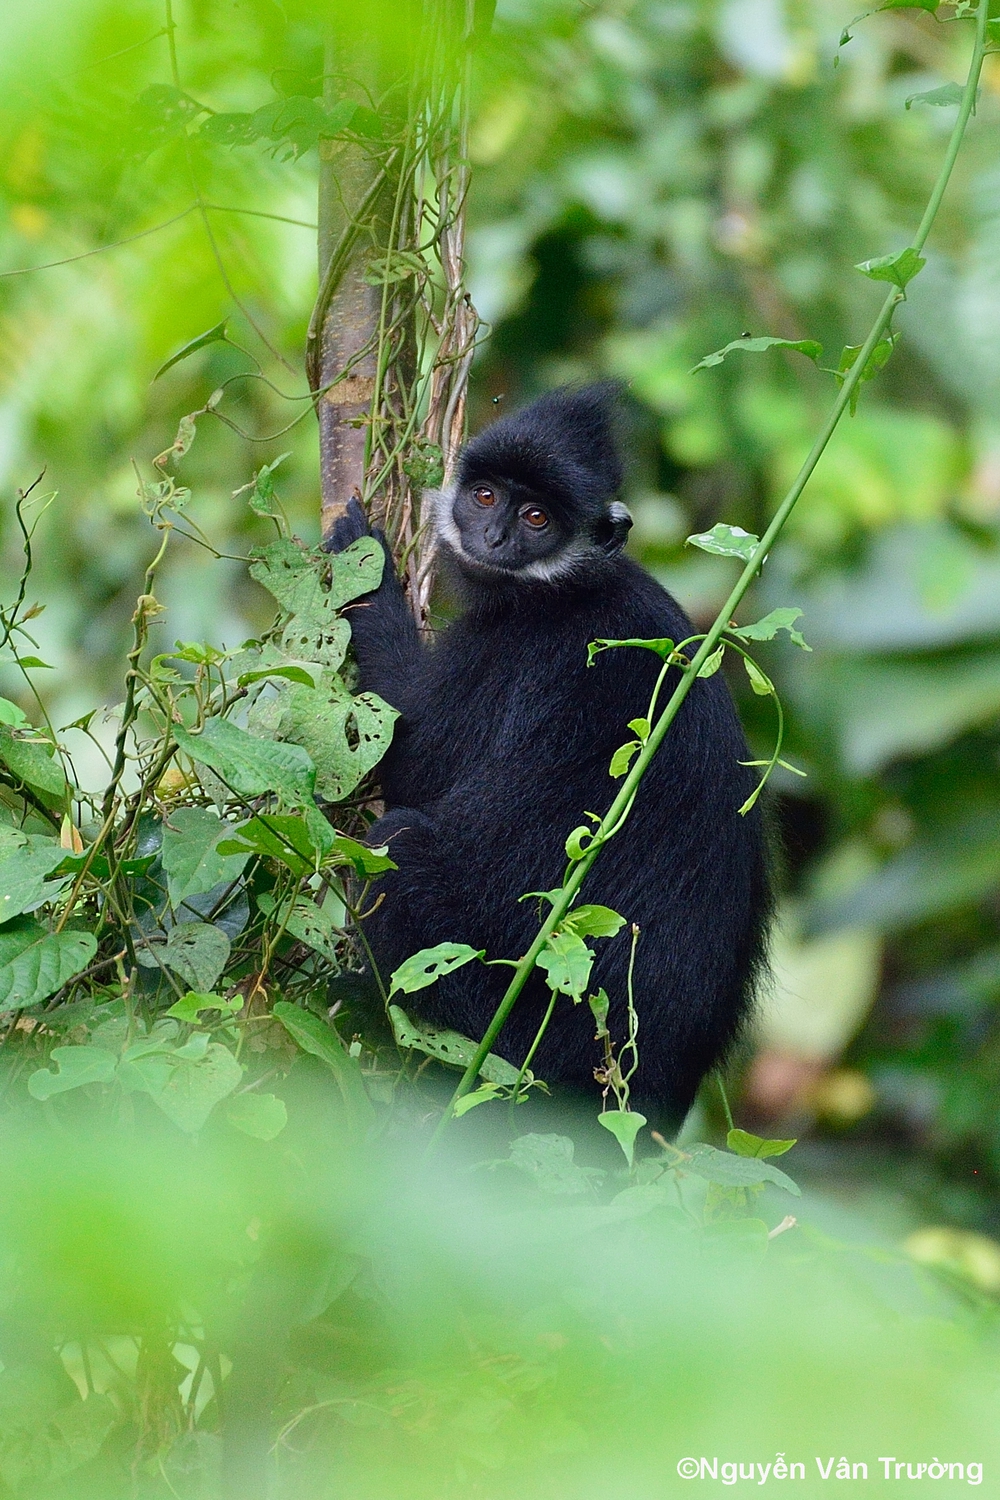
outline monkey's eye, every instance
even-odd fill
[[[521,512],[522,518],[526,521],[528,525],[536,529],[540,529],[544,527],[548,524],[548,517],[546,513],[537,507],[530,507]]]
[[[496,498],[494,491],[490,488],[486,486],[477,486],[473,491],[473,495],[476,501],[483,506],[491,506],[495,504]]]

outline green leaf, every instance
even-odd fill
[[[770,680],[750,658],[744,657],[744,665],[754,693],[760,696],[774,695],[775,690]]]
[[[594,836],[592,829],[582,825],[571,831],[567,837],[565,845],[565,851],[569,860],[575,862],[583,858],[586,854]]]
[[[243,1007],[244,1001],[242,996],[236,995],[230,1000],[216,994],[190,991],[163,1013],[167,1017],[171,1017],[191,1026],[197,1024],[202,1014],[209,1011],[215,1011],[232,1015],[237,1014]]]
[[[925,267],[926,261],[914,248],[908,248],[900,252],[873,258],[856,264],[855,268],[871,279],[893,283],[902,290]]]
[[[17,657],[18,663],[22,668],[54,670],[51,664],[45,662],[36,656],[31,655]]]
[[[899,336],[899,334],[891,333],[880,339],[872,351],[851,396],[850,405],[851,416],[856,413],[861,384],[871,380],[885,366],[892,354]],[[839,385],[843,383],[861,353],[863,346],[845,346],[842,351],[837,369],[834,373]]]
[[[279,905],[271,894],[262,893],[257,898],[258,907],[291,937],[311,948],[332,963],[339,966],[340,960],[339,944],[340,938],[329,915],[306,896],[301,896],[291,901],[287,900]]]
[[[220,927],[200,922],[184,922],[173,927],[165,944],[158,951],[163,962],[195,990],[204,993],[211,991],[225,967],[230,955],[230,940]]]
[[[725,649],[724,643],[707,657],[697,674],[699,678],[708,678],[714,675],[719,669],[723,660]]]
[[[215,342],[227,342],[226,332],[227,320],[223,320],[212,328],[190,340],[160,366],[152,378],[153,382],[159,379],[165,372],[197,351]]]
[[[339,1088],[349,1121],[356,1132],[362,1134],[371,1126],[374,1115],[358,1061],[348,1054],[335,1030],[311,1013],[284,1001],[279,1001],[273,1007],[273,1013],[296,1043],[302,1050],[319,1058],[329,1067]]]
[[[179,807],[164,817],[161,857],[168,880],[168,892],[171,905],[176,908],[189,897],[206,893],[221,884],[234,882],[244,869],[250,853],[220,853],[218,845],[223,841],[232,839],[235,826],[221,820],[214,812],[202,807]]]
[[[285,1103],[273,1094],[260,1094],[253,1092],[244,1092],[232,1099],[226,1110],[226,1117],[233,1126],[245,1134],[257,1139],[271,1141],[286,1127],[288,1117]]]
[[[443,942],[435,946],[420,951],[405,961],[391,976],[390,996],[396,993],[412,993],[430,986],[439,978],[474,960],[485,958],[485,949],[477,950],[466,944],[450,942]]]
[[[501,1092],[499,1086],[493,1083],[485,1083],[464,1095],[456,1102],[453,1108],[453,1114],[455,1118],[460,1118],[474,1108],[481,1104],[496,1098]]]
[[[793,643],[808,652],[812,649],[794,627],[794,622],[802,616],[802,610],[794,608],[780,608],[772,611],[755,624],[739,627],[730,627],[729,633],[743,640],[769,641],[774,639],[779,631],[783,630],[787,631]]]
[[[765,1139],[735,1127],[729,1131],[727,1137],[727,1144],[732,1152],[742,1157],[761,1159],[784,1154],[796,1144],[796,1139],[779,1140]]]
[[[301,684],[309,688],[316,687],[318,674],[294,663],[283,663],[241,673],[237,679],[238,686],[248,686],[261,681],[278,678]]]
[[[562,920],[561,929],[574,932],[578,937],[614,937],[625,924],[625,918],[607,906],[588,904],[574,908]]]
[[[199,135],[213,144],[228,146],[250,144],[259,138],[260,133],[253,124],[253,116],[249,113],[224,112],[213,115],[202,122],[199,131]]]
[[[907,97],[905,101],[905,107],[908,111],[914,103],[921,103],[933,106],[944,107],[961,105],[964,95],[964,89],[956,83],[948,83],[938,88],[928,91],[917,93]]]
[[[10,700],[0,697],[0,724],[5,724],[17,729],[31,729],[30,722],[22,710]]]
[[[273,474],[283,461],[291,456],[288,451],[277,457],[271,464],[262,466],[255,474],[248,503],[250,507],[256,514],[267,517],[276,517],[281,515],[281,508],[277,500],[273,478]]]
[[[66,878],[49,881],[45,878],[63,861],[66,853],[55,840],[39,835],[25,835],[13,830],[0,829],[0,924],[35,909],[58,894],[66,884]]]
[[[381,873],[398,868],[394,861],[387,856],[387,845],[376,848],[361,844],[347,836],[339,835],[334,838],[328,855],[324,863],[337,864],[351,864],[360,878]]]
[[[648,740],[651,729],[650,721],[647,718],[641,717],[629,721],[628,726],[638,737],[643,744]]]
[[[250,798],[273,793],[286,802],[314,807],[315,769],[306,751],[297,745],[265,742],[223,718],[211,718],[197,737],[178,724],[171,726],[179,748],[192,759],[213,769],[238,796]]]
[[[618,748],[612,757],[609,767],[609,773],[611,777],[618,779],[626,775],[635,756],[642,748],[641,742],[637,740],[632,740]]]
[[[695,534],[687,537],[685,544],[716,555],[736,557],[748,562],[759,544],[759,538],[739,527],[718,523],[705,533]]]
[[[57,1070],[41,1069],[31,1074],[27,1081],[28,1092],[36,1099],[43,1102],[52,1096],[94,1083],[108,1083],[113,1080],[118,1062],[116,1053],[91,1045],[54,1048],[50,1056]]]
[[[55,757],[52,743],[42,738],[37,731],[31,730],[32,738],[25,738],[8,723],[0,721],[0,758],[15,778],[25,784],[49,806],[61,806],[65,801],[67,785],[61,762]]]
[[[600,1040],[609,1036],[607,1021],[609,1010],[609,997],[602,987],[596,994],[592,994],[587,997],[589,1006],[594,1016],[597,1026],[595,1040]]]
[[[192,1060],[180,1060],[172,1067],[165,1083],[158,1089],[150,1090],[152,1098],[165,1115],[184,1132],[194,1134],[202,1128],[215,1106],[234,1091],[242,1080],[243,1069],[229,1049],[221,1044],[209,1042],[200,1055],[195,1054]],[[174,1056],[181,1057],[180,1050]]]
[[[683,1170],[724,1187],[750,1187],[770,1182],[797,1196],[802,1196],[796,1183],[783,1172],[758,1158],[749,1158],[721,1151],[709,1145],[697,1144],[688,1149],[687,1160],[678,1164]]]
[[[358,539],[341,553],[327,554],[318,549],[307,549],[287,538],[280,539],[253,554],[254,560],[250,566],[251,575],[274,596],[283,609],[297,618],[295,629],[311,627],[321,633],[330,626],[338,610],[359,597],[376,589],[381,581],[385,562],[385,553],[378,539],[366,536]]]
[[[231,828],[232,837],[221,841],[218,847],[220,854],[230,854],[246,850],[278,860],[287,866],[296,876],[300,877],[316,869],[324,852],[328,852],[335,842],[332,830],[324,818],[316,829],[297,814],[261,814],[247,822]],[[322,835],[323,842],[320,848],[313,840],[314,831]]]
[[[546,973],[548,985],[554,990],[571,996],[575,1002],[579,1002],[588,983],[595,955],[573,930],[554,933],[548,939],[536,961],[538,967]]]
[[[784,348],[801,352],[815,363],[822,355],[822,345],[813,340],[789,340],[777,337],[742,338],[732,341],[723,348],[704,357],[689,373],[721,364],[728,355],[733,352],[760,353],[772,348]]]
[[[528,1177],[541,1190],[555,1196],[578,1196],[592,1193],[594,1185],[604,1174],[598,1169],[581,1167],[574,1160],[575,1149],[572,1139],[560,1135],[531,1133],[512,1141],[508,1163]]]
[[[335,693],[294,685],[280,696],[275,733],[280,740],[303,746],[316,768],[316,791],[321,798],[333,802],[342,801],[379,762],[388,748],[398,712],[373,693],[364,693],[353,698],[341,692]]]
[[[402,1048],[421,1052],[442,1062],[465,1070],[473,1060],[479,1044],[452,1030],[414,1022],[398,1005],[389,1005],[389,1015],[396,1043]],[[519,1070],[497,1055],[490,1053],[485,1057],[479,1075],[495,1086],[512,1086],[517,1082]]]
[[[636,1137],[647,1122],[647,1118],[638,1112],[630,1111],[610,1110],[598,1115],[598,1122],[612,1134],[618,1141],[631,1169],[634,1161],[634,1150]]]
[[[665,660],[675,649],[675,642],[666,638],[654,639],[631,638],[627,639],[601,639],[591,642],[588,646],[588,667],[593,665],[595,657],[605,650],[623,647],[637,647],[651,650]]]
[[[34,1005],[48,999],[92,962],[97,950],[97,939],[89,932],[48,933],[36,923],[23,920],[0,933],[0,1013]]]

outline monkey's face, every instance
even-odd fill
[[[440,533],[464,561],[496,571],[541,579],[555,576],[566,563],[571,536],[542,496],[517,483],[479,480],[442,496],[438,516]]]

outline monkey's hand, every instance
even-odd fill
[[[381,544],[385,559],[382,581],[377,589],[348,606],[344,615],[351,622],[354,652],[360,670],[363,689],[375,691],[395,707],[402,709],[421,649],[415,622],[396,571],[390,547],[382,530],[371,527],[359,499],[351,498],[343,514],[336,521],[324,545],[328,552],[340,553],[361,537],[371,536]]]
[[[352,497],[347,506],[345,512],[336,519],[330,534],[324,544],[325,550],[334,553],[342,552],[355,541],[365,536],[378,535],[384,546],[384,536],[379,533],[373,533],[362,505],[356,497]]]

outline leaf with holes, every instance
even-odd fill
[[[419,951],[404,962],[391,976],[390,995],[397,993],[412,993],[428,987],[445,975],[474,960],[485,958],[485,949],[477,950],[464,943],[443,942],[435,946]]]
[[[739,558],[749,562],[759,543],[759,538],[739,527],[718,523],[707,532],[688,536],[685,544],[715,555]]]
[[[287,538],[282,538],[261,549],[254,550],[249,568],[250,575],[267,590],[289,615],[307,614],[318,608],[323,610],[325,594],[322,585],[322,575],[326,565],[325,555],[318,549],[309,549]]]
[[[723,348],[706,356],[693,367],[690,373],[721,364],[730,353],[737,352],[759,353],[774,348],[789,349],[803,354],[815,363],[822,355],[822,345],[814,340],[789,340],[777,337],[763,336],[733,340]]]
[[[168,891],[171,904],[175,909],[190,896],[203,894],[224,883],[230,883],[238,878],[246,864],[249,853],[220,853],[219,843],[232,839],[234,828],[208,809],[200,807],[179,807],[164,818],[161,857],[168,880]]]
[[[89,932],[48,933],[34,921],[22,918],[0,933],[0,1014],[33,1005],[48,999],[93,961],[97,950],[97,939]]]
[[[281,709],[277,730],[279,738],[303,746],[316,768],[316,792],[322,798],[333,803],[343,800],[381,759],[389,745],[398,712],[373,693],[364,693],[354,697],[294,685],[281,695]]]
[[[204,993],[211,991],[225,967],[230,955],[230,940],[220,927],[200,922],[184,922],[172,928],[166,943],[160,950],[161,961],[181,977],[193,990]]]
[[[444,1063],[464,1070],[474,1059],[478,1044],[463,1035],[452,1030],[414,1022],[398,1005],[389,1005],[389,1015],[396,1043],[404,1049],[419,1051]],[[484,1058],[479,1075],[495,1086],[512,1086],[517,1082],[519,1070],[497,1055],[490,1053]]]
[[[291,901],[277,903],[272,895],[263,892],[256,898],[259,909],[290,937],[305,944],[330,962],[339,966],[340,956],[338,949],[340,937],[329,915],[306,896],[301,896]]]

